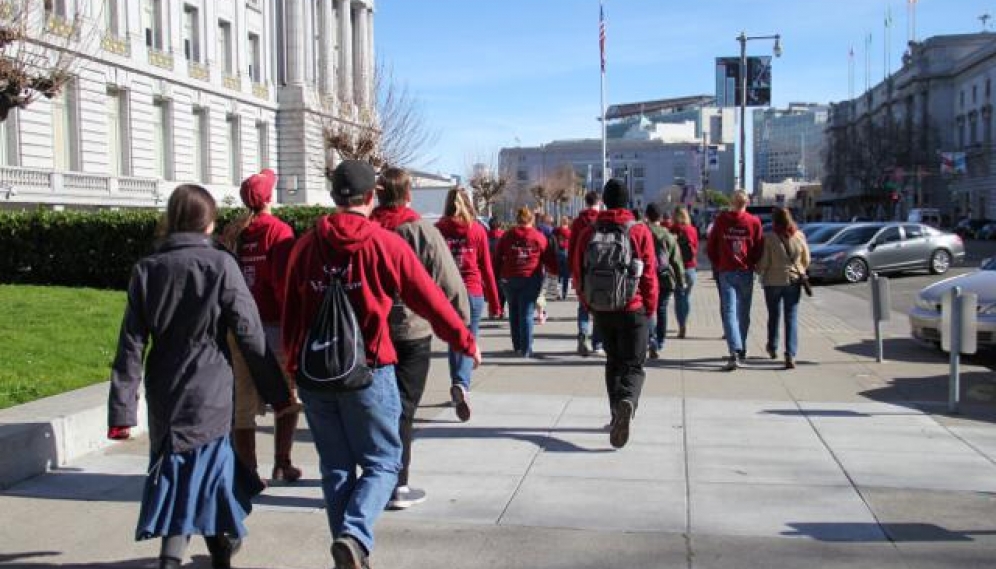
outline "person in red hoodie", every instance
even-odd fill
[[[600,194],[595,191],[589,191],[584,197],[586,208],[579,213],[572,223],[569,231],[568,248],[568,259],[576,259],[580,253],[577,249],[577,240],[583,229],[593,224],[601,210],[602,202]],[[577,312],[578,338],[577,352],[582,356],[587,356],[592,352],[599,355],[602,350],[601,336],[597,328],[593,326],[589,312],[582,302],[579,302]],[[591,349],[588,345],[588,338],[591,338]],[[575,280],[575,287],[577,290],[578,284]]]
[[[675,289],[675,313],[679,325],[678,338],[685,338],[687,333],[687,325],[691,306],[690,299],[697,276],[697,258],[699,247],[699,241],[698,232],[692,223],[686,208],[679,206],[675,210],[670,230],[675,236],[684,261],[685,271],[684,286]]]
[[[707,253],[718,282],[723,328],[730,355],[724,369],[731,371],[736,369],[746,360],[746,341],[749,328],[755,266],[763,251],[763,240],[762,225],[759,219],[745,210],[750,200],[744,190],[737,190],[732,194],[730,210],[719,213],[708,236]]]
[[[250,213],[225,226],[222,241],[239,259],[243,274],[260,313],[267,339],[282,367],[286,367],[280,340],[280,324],[284,295],[283,280],[288,257],[294,242],[294,233],[290,226],[272,214],[273,191],[278,178],[272,169],[266,169],[243,180],[240,189],[240,197]],[[230,339],[235,386],[235,407],[232,436],[232,444],[240,460],[255,474],[258,467],[256,451],[256,416],[264,413],[265,407],[252,381],[248,367],[236,344]],[[303,472],[293,465],[290,456],[299,413],[295,410],[274,421],[274,464],[271,476],[272,481],[296,482]],[[295,407],[300,407],[296,400],[293,378],[286,377]]]
[[[496,261],[500,277],[504,283],[509,307],[509,323],[513,348],[517,354],[528,358],[533,356],[533,315],[537,298],[543,283],[543,269],[544,263],[551,272],[556,273],[555,259],[550,256],[546,237],[533,226],[534,214],[528,207],[521,207],[517,213],[517,226],[507,231],[499,242],[496,257]]]
[[[488,239],[489,251],[492,261],[493,274],[496,275],[496,280],[499,274],[495,262],[498,243],[505,232],[502,222],[496,217],[492,217],[489,221]],[[499,320],[505,313],[506,300],[503,286],[498,286],[497,289],[501,310],[499,312]]]
[[[566,300],[571,278],[568,257],[570,238],[571,233],[570,228],[571,220],[566,216],[561,216],[560,224],[557,228],[553,230],[553,237],[557,245],[556,249],[559,275],[560,287],[559,296],[560,300]]]
[[[337,569],[359,569],[366,566],[374,544],[373,525],[393,495],[401,466],[402,446],[399,435],[400,402],[394,367],[398,357],[389,332],[388,319],[398,295],[409,309],[428,320],[435,334],[460,352],[473,358],[476,367],[480,362],[480,352],[475,339],[406,241],[368,218],[374,208],[376,174],[368,162],[345,159],[332,172],[332,197],[340,211],[317,219],[315,228],[298,240],[291,253],[286,282],[286,299],[282,325],[283,341],[291,372],[296,372],[302,346],[325,294],[330,274],[339,274],[357,318],[373,379],[369,386],[355,391],[332,391],[299,381],[299,393],[320,460],[323,492],[330,529],[334,539],[331,550]]]
[[[444,215],[435,225],[443,236],[456,262],[466,287],[470,305],[470,332],[477,336],[486,297],[490,316],[497,317],[501,311],[488,243],[487,232],[477,220],[473,205],[466,191],[461,188],[453,188],[448,193],[445,200]],[[458,418],[464,422],[470,420],[471,410],[469,398],[472,370],[472,361],[450,348],[448,355],[451,384],[450,393]]]
[[[596,232],[603,226],[619,226],[631,224],[629,232],[634,264],[622,269],[638,279],[634,293],[621,311],[594,311],[596,327],[603,333],[606,358],[605,377],[611,415],[610,430],[610,444],[616,448],[622,448],[628,442],[631,422],[638,404],[645,377],[644,367],[648,349],[650,320],[656,313],[659,292],[655,249],[651,230],[644,224],[636,223],[632,213],[627,207],[629,195],[624,183],[611,178],[604,187],[602,198],[608,209],[600,213],[593,224],[581,230],[572,261],[572,271],[582,304],[588,303],[584,288],[584,281],[587,249]],[[642,269],[632,269],[642,263]]]

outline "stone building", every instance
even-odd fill
[[[77,51],[72,80],[58,98],[42,99],[12,114],[0,127],[0,208],[37,204],[72,207],[161,207],[175,185],[189,181],[204,185],[221,201],[237,200],[240,180],[264,167],[276,168],[280,179],[277,196],[280,203],[328,203],[323,127],[351,128],[370,123],[374,114],[374,0],[82,0],[45,2],[44,34],[73,34],[67,44]]]
[[[828,106],[809,103],[792,103],[785,109],[768,108],[754,110],[753,130],[754,188],[760,188],[762,183],[777,184],[789,179],[805,181],[819,181],[823,179],[824,161],[825,133],[829,111]]]

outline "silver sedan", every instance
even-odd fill
[[[942,296],[955,286],[960,286],[965,292],[978,294],[978,304],[976,338],[979,347],[996,347],[996,256],[983,263],[980,270],[941,281],[924,288],[919,294],[916,304],[909,314],[912,334],[917,339],[935,343],[940,342],[941,302]]]

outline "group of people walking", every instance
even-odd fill
[[[276,174],[268,169],[243,181],[240,194],[249,213],[226,227],[221,239],[214,239],[217,205],[208,191],[198,185],[180,185],[170,197],[157,250],[135,264],[111,378],[108,437],[125,440],[137,422],[138,389],[144,381],[149,414],[150,464],[135,539],[162,538],[159,568],[180,567],[191,535],[204,535],[214,568],[228,568],[244,534],[252,497],[271,483],[294,483],[304,475],[290,458],[299,413],[303,410],[318,453],[323,496],[332,538],[331,554],[338,569],[367,568],[374,545],[374,525],[382,510],[407,508],[424,500],[426,492],[409,484],[414,418],[427,384],[433,335],[447,343],[451,402],[460,421],[471,420],[471,378],[482,357],[477,337],[484,312],[496,320],[507,315],[512,348],[519,357],[535,358],[533,334],[536,307],[548,276],[557,284],[555,298],[567,299],[571,281],[578,294],[578,352],[583,356],[604,353],[610,444],[619,449],[627,444],[646,374],[645,359],[659,357],[666,340],[668,304],[674,297],[679,339],[686,336],[697,267],[698,234],[684,208],[677,209],[672,220],[654,204],[646,209],[647,223],[637,223],[626,186],[615,179],[585,197],[586,208],[573,220],[563,217],[554,229],[551,217],[536,227],[536,214],[529,208],[518,209],[514,228],[480,225],[469,193],[457,187],[447,193],[443,217],[433,225],[410,207],[412,180],[403,168],[374,169],[364,161],[345,160],[331,174],[336,213],[320,217],[312,229],[299,238],[271,212]],[[761,273],[770,314],[768,353],[778,352],[777,319],[784,313],[786,366],[794,365],[799,279],[808,263],[808,248],[787,211],[777,214],[773,233],[762,238],[757,220],[743,211],[747,194],[735,194],[732,211],[721,215],[709,237],[708,250],[718,284],[731,370],[744,360],[753,271]],[[332,344],[354,339],[363,382],[318,381],[303,369]],[[255,446],[256,419],[269,405],[275,416],[275,455],[269,481],[259,475]],[[351,319],[336,342],[318,342],[312,335],[340,286]]]

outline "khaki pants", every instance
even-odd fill
[[[266,407],[256,389],[247,365],[233,337],[230,333],[228,339],[231,351],[234,380],[234,429],[256,429],[256,417],[264,415]],[[297,403],[295,388],[292,378],[287,375],[285,369],[286,358],[283,352],[280,334],[280,329],[278,325],[264,325],[267,343],[275,355],[290,389],[292,402]]]

